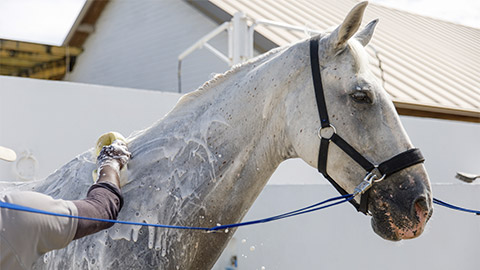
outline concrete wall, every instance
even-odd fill
[[[372,269],[480,269],[477,257],[480,249],[480,217],[437,207],[424,235],[417,239],[395,243],[384,241],[374,234],[370,227],[369,218],[357,213],[350,205],[343,205],[328,210],[266,224],[240,228],[214,268],[218,270],[235,269],[230,264],[232,256],[236,256],[239,269]],[[17,179],[19,169],[28,177],[30,172],[36,180],[43,178],[79,154],[92,147],[99,135],[106,131],[115,130],[127,135],[150,125],[159,119],[173,107],[180,95],[171,93],[64,82],[57,82],[0,76],[0,145],[12,148],[22,157],[23,153],[30,152],[38,163],[36,172],[30,167],[32,159],[26,159],[24,164],[0,162],[0,180],[7,181]],[[431,178],[435,197],[480,210],[480,182],[468,185],[453,179],[456,171],[479,173],[480,125],[476,124],[420,118],[402,117],[403,122],[414,144],[421,149],[427,159],[426,166]],[[291,160],[281,164],[245,218],[249,220],[266,217],[312,204],[338,194],[316,171],[299,160]]]

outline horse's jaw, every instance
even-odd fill
[[[385,179],[385,183],[381,182],[373,186],[370,192],[369,209],[372,215],[371,223],[374,232],[386,240],[397,241],[405,239],[412,239],[420,236],[423,232],[427,223],[431,216],[433,211],[432,204],[432,196],[427,174],[425,172],[422,165],[417,165],[402,172],[396,173],[389,178]]]

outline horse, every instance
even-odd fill
[[[126,173],[128,180],[123,189],[125,204],[119,216],[120,220],[184,226],[209,227],[240,222],[279,164],[286,159],[300,158],[313,167],[318,167],[318,150],[322,144],[318,135],[321,124],[313,88],[308,38],[288,46],[274,49],[213,78],[194,92],[184,95],[165,117],[148,128],[129,137],[128,144],[132,157]],[[319,47],[314,53],[318,55],[324,93],[331,125],[336,127],[336,132],[367,159],[376,164],[413,147],[387,94],[369,70],[365,47],[372,37],[377,20],[359,30],[367,2],[356,4],[336,30],[311,37],[318,40]],[[231,229],[216,233],[198,231],[115,225],[108,230],[74,241],[64,249],[48,253],[35,264],[36,269],[211,269],[235,231]],[[417,237],[421,234],[432,212],[432,200],[430,182],[424,166],[418,163],[393,174],[372,186],[369,193],[368,212],[371,216],[373,230],[382,238],[393,241]],[[58,198],[81,199],[91,183],[91,173],[96,167],[90,150],[78,156],[45,179],[27,184],[12,184],[2,190],[21,189],[35,190]],[[364,177],[366,172],[336,145],[330,144],[328,154],[327,170],[340,187],[351,193]],[[354,200],[360,202],[359,195]]]

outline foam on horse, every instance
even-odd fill
[[[132,158],[127,170],[129,182],[124,187],[125,204],[119,216],[120,220],[176,225],[208,227],[240,222],[279,164],[286,159],[299,157],[316,168],[320,141],[317,134],[320,123],[312,83],[308,39],[289,46],[275,49],[216,77],[194,92],[183,97],[169,114],[149,128],[127,139]],[[337,127],[337,132],[373,163],[381,161],[412,147],[389,98],[370,72],[364,47],[372,36],[376,21],[355,35],[360,25],[366,3],[359,3],[347,16],[344,22],[334,32],[314,37],[320,40],[319,58],[331,122]],[[191,231],[115,225],[109,230],[72,242],[67,248],[49,253],[36,263],[36,269],[211,269],[235,230],[223,233],[207,233]],[[415,237],[420,234],[431,212],[430,185],[423,165],[418,164],[393,175],[388,180],[372,187],[369,209],[373,216],[372,223],[374,230],[382,237],[392,240]],[[29,184],[13,185],[15,189],[32,189],[58,198],[75,199],[83,197],[91,183],[91,173],[96,167],[91,153],[86,151],[44,180]],[[365,172],[336,147],[331,145],[328,162],[328,170],[349,193],[362,179]],[[415,203],[419,197],[425,198],[423,208]]]

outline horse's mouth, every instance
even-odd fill
[[[392,241],[398,241],[406,239],[412,239],[420,236],[423,232],[427,223],[431,216],[433,211],[431,210],[425,211],[415,204],[415,212],[411,215],[391,214],[391,212],[385,212],[381,214],[373,215],[371,222],[373,230],[384,239]]]

